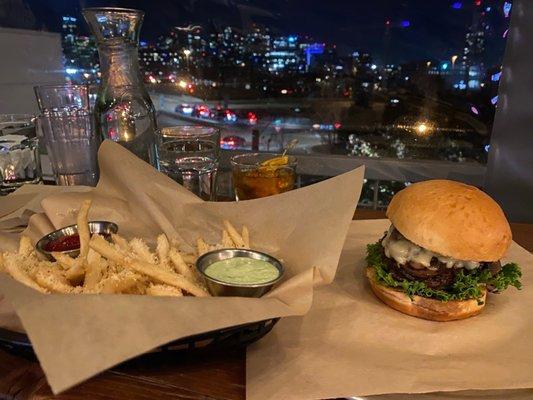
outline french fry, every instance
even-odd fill
[[[170,246],[167,236],[164,234],[160,234],[157,238],[157,243],[156,252],[158,256],[158,259],[159,263],[166,263],[168,262]]]
[[[92,203],[92,200],[88,199],[83,201],[81,206],[78,212],[77,219],[77,228],[80,241],[80,251],[79,258],[85,261],[89,249],[90,233],[88,222],[88,213]]]
[[[23,235],[20,237],[18,253],[23,256],[29,256],[33,253],[34,249],[30,239],[28,236]]]
[[[113,245],[106,241],[102,236],[98,235],[93,235],[89,243],[90,248],[91,248],[103,256],[107,259],[115,262],[116,263],[123,263],[125,256],[115,249]]]
[[[132,293],[139,292],[139,284],[143,284],[135,275],[130,273],[131,274],[116,274],[102,280],[97,288],[97,292],[102,293],[108,294],[119,293]]]
[[[21,283],[38,291],[42,293],[47,293],[48,291],[32,280],[30,276],[20,267],[22,260],[18,257],[9,256],[11,257],[4,257],[4,265],[5,269],[10,276]]]
[[[199,256],[206,253],[210,251],[210,247],[209,246],[202,238],[198,238],[197,241],[197,248],[198,254]]]
[[[0,272],[4,272],[5,270],[5,269],[4,262],[5,264],[4,256],[1,252],[0,255]]]
[[[175,287],[167,285],[159,284],[153,284],[148,286],[146,290],[146,294],[152,296],[161,296],[180,297],[184,295],[181,290]]]
[[[57,269],[53,267],[47,268],[41,268],[37,270],[34,276],[36,282],[41,286],[47,289],[53,293],[61,293],[65,294],[73,292],[73,287],[69,285],[65,277],[61,275]]]
[[[77,266],[81,263],[81,260],[77,259],[75,259],[67,255],[60,252],[52,252],[51,254],[55,259],[63,268],[68,270]]]
[[[228,232],[224,229],[222,232],[222,244],[223,248],[231,248],[235,247],[235,245],[230,237]]]
[[[121,251],[127,253],[131,251],[128,241],[123,237],[117,234],[113,234],[111,235],[112,239],[113,243],[114,243],[119,247]]]
[[[242,230],[242,236],[245,248],[249,249],[250,247],[249,231],[247,227],[243,225]]]
[[[75,259],[65,254],[58,252],[52,252],[52,255],[56,260],[66,271],[66,276],[70,283],[76,285],[82,282],[84,278],[85,273],[84,260],[79,258]]]
[[[91,248],[90,247],[87,257],[86,269],[84,281],[83,286],[86,289],[91,290],[95,288],[102,278],[103,272],[102,264],[104,263],[100,254]]]
[[[160,269],[153,265],[139,260],[127,260],[124,266],[131,269],[156,281],[161,283],[170,285],[183,290],[197,297],[206,297],[210,296],[206,291],[194,283],[182,276],[171,272]]]
[[[241,236],[234,227],[229,221],[225,220],[224,225],[230,236],[236,247],[240,248],[245,247],[245,244],[242,237]]]
[[[181,254],[183,260],[186,264],[190,265],[195,264],[198,257],[196,255],[192,254]]]
[[[155,258],[148,247],[145,242],[138,238],[133,238],[129,243],[130,246],[137,258],[148,263],[155,264],[156,262]]]
[[[185,262],[182,257],[180,253],[176,249],[172,248],[169,253],[169,257],[172,264],[173,264],[174,268],[177,273],[182,275],[189,280],[194,281],[195,279],[194,274]]]

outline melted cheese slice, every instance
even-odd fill
[[[466,268],[468,271],[479,267],[481,263],[473,261],[458,260],[450,257],[446,257],[423,248],[411,242],[398,233],[396,238],[392,238],[392,234],[395,229],[392,224],[385,238],[383,239],[382,244],[386,256],[393,259],[402,265],[412,261],[420,264],[427,268],[435,268],[430,266],[431,260],[434,257],[446,265],[447,268]]]

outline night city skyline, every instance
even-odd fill
[[[65,81],[98,85],[102,77],[96,45],[80,13],[83,8],[94,6],[117,6],[145,10],[138,57],[142,79],[153,96],[171,96],[154,102],[162,111],[189,122],[217,124],[234,132],[228,143],[229,148],[251,148],[253,131],[261,130],[260,149],[283,148],[285,138],[293,136],[300,140],[297,151],[370,157],[415,158],[486,162],[495,111],[498,103],[498,90],[512,4],[510,0],[420,0],[339,1],[193,0],[176,3],[168,0],[158,1],[156,5],[145,0],[65,2],[61,1],[11,0],[20,7],[7,21],[19,28],[56,31],[60,33]]]
[[[137,8],[146,12],[140,38],[153,42],[160,36],[165,34],[174,26],[193,24],[213,24],[220,27],[231,26],[244,30],[250,29],[253,23],[267,27],[276,35],[308,35],[319,41],[337,45],[339,54],[345,55],[357,50],[371,52],[379,63],[384,61],[398,63],[426,59],[441,59],[456,53],[462,47],[466,27],[471,23],[472,10],[476,7],[476,0],[460,1],[443,0],[433,1],[414,0],[402,1],[383,0],[350,2],[338,1],[323,2],[318,0],[274,1],[191,0],[178,3],[168,0],[153,2],[142,0],[114,1],[90,1],[75,2],[30,0],[26,2],[35,16],[35,27],[60,32],[62,15],[80,16],[81,8],[92,6],[116,6]],[[506,28],[502,19],[495,18],[492,22],[494,34],[493,43],[487,47],[487,58],[490,64],[496,62],[501,56],[503,45],[496,39],[503,34]],[[492,1],[486,4],[504,4]],[[80,29],[86,29],[83,23]]]

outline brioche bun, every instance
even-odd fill
[[[410,185],[396,194],[387,209],[387,216],[398,231],[410,241],[424,248],[439,254],[457,259],[481,262],[499,261],[511,245],[512,236],[509,224],[500,206],[489,196],[475,187],[449,180],[429,180]]]
[[[481,312],[485,304],[486,298],[486,290],[483,291],[483,296],[479,300],[484,303],[478,304],[478,300],[474,299],[460,301],[449,301],[445,302],[438,300],[415,295],[412,300],[405,292],[390,287],[379,284],[376,279],[375,270],[370,267],[366,267],[366,274],[373,292],[380,300],[390,307],[405,314],[428,320],[443,322],[468,318]]]

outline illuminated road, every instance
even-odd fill
[[[197,124],[209,125],[221,128],[221,137],[238,136],[246,141],[243,149],[251,149],[253,129],[258,129],[260,133],[259,150],[264,151],[280,151],[291,139],[298,139],[298,143],[294,149],[294,153],[313,153],[313,147],[324,143],[327,139],[327,135],[311,128],[312,122],[304,118],[280,118],[270,117],[262,118],[258,126],[253,126],[246,123],[236,123],[230,124],[212,120],[201,119],[183,115],[174,111],[178,104],[186,103],[191,104],[202,103],[202,99],[196,99],[189,96],[172,96],[168,95],[158,96],[152,95],[158,114],[158,125],[162,127]],[[247,103],[245,109],[249,109],[260,105]],[[236,104],[230,103],[229,108],[236,109]],[[263,102],[262,107],[269,106]],[[239,105],[244,108],[244,104]]]

